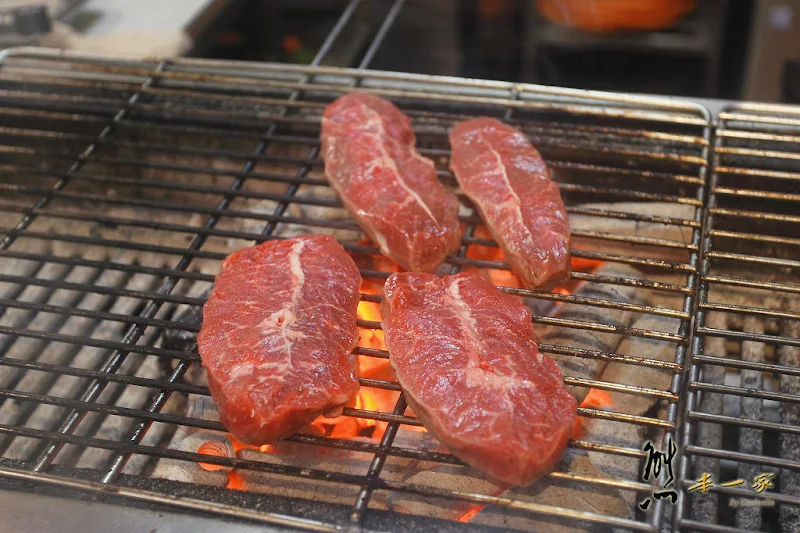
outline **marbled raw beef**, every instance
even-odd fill
[[[326,108],[322,122],[321,138],[326,176],[350,213],[379,248],[406,271],[432,271],[460,246],[461,227],[458,218],[458,200],[438,180],[433,162],[419,154],[415,147],[416,140],[409,118],[390,102],[369,93],[356,92],[343,95]]]
[[[361,276],[353,260],[331,236],[316,235],[270,241],[238,251],[224,259],[223,270],[216,278],[213,290],[203,310],[203,324],[198,336],[199,352],[208,374],[210,392],[217,403],[221,422],[240,441],[254,445],[263,445],[290,436],[322,414],[337,414],[355,394],[359,386],[356,367],[352,352],[358,341],[357,314]]]
[[[451,152],[451,168],[463,191],[474,203],[493,238],[503,251],[506,262],[529,289],[548,290],[567,281],[571,272],[570,246],[571,242],[569,220],[557,184],[551,180],[544,160],[522,132],[493,118],[481,117],[456,124],[450,134]]]
[[[561,371],[555,362],[540,353],[534,335],[530,312],[520,299],[501,292],[482,276],[474,273],[464,273],[443,278],[423,273],[395,273],[386,281],[382,325],[391,362],[409,403],[429,431],[457,456],[475,468],[495,478],[512,484],[527,485],[549,472],[562,457],[576,419],[577,401],[564,385]]]

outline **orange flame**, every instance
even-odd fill
[[[504,255],[501,248],[476,244],[471,244],[468,249],[466,256],[472,259],[505,263]],[[514,288],[524,288],[524,285],[518,276],[511,271],[491,268],[483,269],[495,285]],[[572,272],[591,272],[597,269],[604,262],[596,260],[573,257],[571,261]],[[578,282],[572,281],[565,287],[555,287],[552,292],[564,295],[568,295],[575,291]],[[478,226],[474,233],[474,237],[480,239],[491,239],[491,235],[484,226]]]
[[[359,342],[359,347],[381,350],[386,349],[383,331],[379,329],[362,329]],[[367,321],[380,323],[381,319],[380,305],[376,302],[362,301],[358,304],[357,314],[359,319]]]
[[[235,470],[233,470],[228,474],[229,480],[226,486],[227,489],[246,491],[248,490],[244,477]]]
[[[593,389],[595,388],[589,390],[589,392],[582,402],[581,407],[585,408],[602,409],[611,406],[613,402],[609,392],[601,389]]]
[[[484,509],[485,505],[479,504],[472,504],[466,511],[456,518],[456,521],[463,523],[467,523],[476,516]],[[506,484],[500,484],[497,488],[491,495],[497,498],[511,486]]]
[[[592,388],[582,402],[579,407],[593,409],[604,409],[613,405],[612,397],[608,391]],[[583,417],[578,417],[577,423],[576,423],[571,436],[574,441],[582,438],[584,434],[584,430]]]

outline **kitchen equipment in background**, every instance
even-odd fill
[[[521,79],[525,81],[586,88],[713,97],[718,96],[722,63],[722,50],[728,5],[727,0],[705,0],[693,8],[694,2],[655,2],[665,6],[643,14],[631,7],[635,2],[611,0],[607,2],[545,0],[529,11],[524,36]],[[643,26],[651,26],[651,31],[624,29],[636,26],[636,19]],[[620,10],[619,15],[612,15],[616,7]],[[652,4],[647,0],[642,6]]]
[[[746,59],[744,85],[742,98],[751,101],[800,103],[796,98],[797,78],[790,63],[800,60],[800,0],[757,0],[752,18],[752,27]],[[794,99],[784,101],[784,97]]]
[[[5,0],[0,2],[0,49],[16,46],[32,45],[37,43],[38,39],[52,30],[53,21],[60,21],[85,1],[82,0]]]
[[[578,29],[597,32],[610,32],[622,30],[661,30],[669,28],[696,8],[696,0],[536,0],[536,9],[547,20]]]

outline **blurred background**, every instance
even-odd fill
[[[377,69],[538,83],[581,88],[715,98],[800,103],[800,0],[408,0],[371,67]],[[24,43],[93,52],[145,55],[180,55],[245,60],[308,63],[341,12],[344,0],[5,0],[0,0],[0,49]],[[348,31],[346,42],[328,56],[327,64],[351,67],[386,15],[390,2],[379,0],[364,0]]]

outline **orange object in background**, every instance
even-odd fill
[[[670,27],[683,17],[693,11],[696,6],[696,0],[537,0],[537,10],[547,20],[575,28],[596,32],[608,32],[618,30],[656,30]]]

